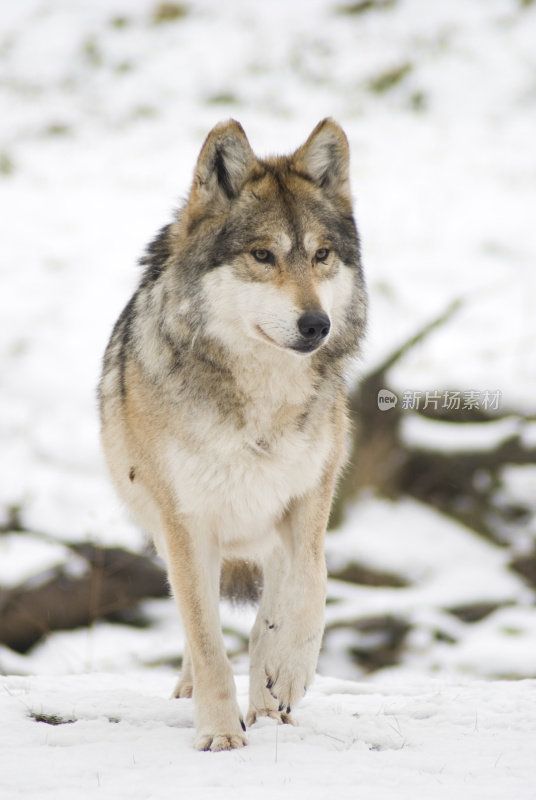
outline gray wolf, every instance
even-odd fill
[[[250,639],[250,696],[247,725],[264,715],[285,723],[314,677],[324,626],[326,571],[323,544],[336,478],[344,459],[347,430],[345,376],[350,360],[356,355],[364,332],[366,299],[349,183],[349,149],[345,134],[335,122],[325,118],[294,153],[285,157],[256,158],[240,124],[233,120],[215,126],[202,146],[187,201],[149,246],[142,260],[145,269],[138,288],[118,319],[106,351],[99,390],[103,447],[114,483],[134,518],[151,534],[166,566],[188,640],[175,697],[194,697],[197,749],[216,751],[245,746],[245,728],[219,626],[220,584],[233,594],[260,592],[260,606]]]

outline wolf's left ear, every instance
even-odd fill
[[[293,157],[293,165],[296,170],[305,173],[319,186],[332,196],[337,196],[351,202],[351,196],[349,182],[349,147],[347,138],[341,127],[332,118],[326,118],[317,125],[305,143],[295,153]]]
[[[218,124],[211,130],[201,150],[196,166],[192,191],[193,199],[202,202],[227,201],[237,196],[246,178],[254,165],[256,160],[243,129],[237,121],[231,119],[226,122]]]

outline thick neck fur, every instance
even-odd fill
[[[149,372],[146,376],[171,405],[189,406],[192,410],[209,407],[225,420],[234,419],[237,428],[248,427],[277,436],[288,423],[298,427],[305,420],[313,404],[331,399],[340,385],[341,362],[321,351],[309,357],[284,351],[226,328],[225,342],[218,336],[207,334],[206,314],[186,298],[175,295],[162,273],[159,280],[141,287],[136,296],[137,313],[133,353]],[[159,314],[150,313],[156,308]]]

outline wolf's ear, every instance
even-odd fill
[[[215,126],[209,134],[202,148],[196,165],[192,190],[192,200],[206,203],[232,199],[238,195],[240,189],[256,161],[255,157],[242,127],[237,121],[231,119]]]
[[[295,153],[293,157],[293,165],[296,170],[305,173],[320,187],[332,196],[337,196],[351,202],[351,198],[349,182],[349,145],[345,134],[341,127],[331,118],[326,118],[317,125],[305,143]]]

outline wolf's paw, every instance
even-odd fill
[[[281,670],[275,678],[271,676],[267,678],[266,687],[276,702],[278,713],[282,714],[289,715],[292,709],[303,697],[310,683],[305,672],[301,670],[290,672],[286,670]]]
[[[281,724],[294,724],[290,714],[285,711],[279,711],[279,701],[277,701],[266,687],[267,680],[264,669],[252,664],[250,674],[250,700],[248,713],[246,717],[246,723],[248,727],[254,724],[259,717],[268,717],[275,720]]]
[[[275,703],[275,706],[280,713],[290,714],[292,710],[304,695],[314,678],[318,652],[316,646],[288,654],[286,659],[282,658],[279,662],[272,658],[265,665],[265,688]]]
[[[291,715],[285,712],[281,712],[276,709],[264,707],[266,708],[250,708],[246,717],[246,725],[250,727],[255,724],[255,723],[259,718],[264,716],[276,720],[280,724],[285,724],[296,725]]]
[[[303,626],[275,629],[275,636],[270,645],[264,649],[263,687],[275,703],[278,712],[288,714],[301,699],[314,679],[322,635],[322,626],[318,623],[308,631]]]
[[[205,751],[210,751],[214,752],[227,750],[238,749],[247,745],[247,737],[242,733],[225,733],[221,734],[213,733],[201,733],[196,736],[195,743],[196,750]],[[246,728],[241,720],[241,725]]]
[[[175,687],[172,694],[172,698],[191,698],[193,695],[193,681],[188,679],[180,678]]]
[[[199,750],[208,751],[230,750],[240,748],[248,744],[245,734],[246,728],[241,710],[237,700],[233,676],[229,664],[226,671],[218,676],[208,675],[208,680],[204,681],[202,675],[196,674],[194,686],[195,719],[196,727],[195,747]]]

